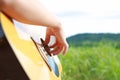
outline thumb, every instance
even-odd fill
[[[45,44],[48,44],[50,41],[50,34],[46,34],[45,40]]]

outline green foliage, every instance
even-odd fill
[[[87,42],[84,41],[84,45],[82,46],[77,47],[73,46],[71,46],[68,52],[65,56],[59,55],[59,57],[61,61],[63,68],[63,74],[62,76],[63,80],[120,80],[120,52],[119,48],[115,48],[120,45],[117,45],[117,42],[107,41],[94,42],[94,45],[92,46],[87,45],[89,46],[85,45],[88,44],[92,44],[89,41]]]
[[[85,33],[83,34],[79,34],[72,36],[68,38],[67,39],[68,43],[73,46],[95,46],[96,44],[97,43],[102,41],[103,42],[109,41],[110,42],[119,42],[120,40],[120,34],[116,34],[106,33],[98,33],[100,34],[94,33],[89,34],[91,33]],[[119,48],[119,45],[118,46]]]

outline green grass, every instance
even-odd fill
[[[120,80],[120,50],[116,48],[114,48],[116,47],[110,44],[105,44],[99,43],[99,45],[98,46],[86,47],[88,46],[74,47],[70,47],[69,51],[68,52],[65,56],[59,55],[59,57],[61,61],[63,69],[62,78],[64,80]]]

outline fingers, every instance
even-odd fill
[[[62,53],[64,56],[66,52],[67,53],[69,47],[67,43],[66,44],[63,48],[63,53]]]
[[[51,54],[56,55],[57,55],[62,51],[63,47],[62,46],[58,46],[54,48],[50,51]]]
[[[67,44],[62,44],[56,43],[50,46],[51,50],[50,53],[54,55],[59,55],[57,54],[62,53],[64,55],[68,50],[68,44],[66,43]]]
[[[50,49],[50,53],[54,55],[57,55],[62,52],[63,56],[67,51],[68,49],[68,45],[66,40],[65,39],[64,35],[63,35],[61,30],[57,31],[50,28],[47,28],[45,40],[45,44],[48,45],[50,43],[51,37],[52,36],[56,37],[55,38],[55,43],[49,46]]]
[[[44,40],[45,44],[49,44],[50,40],[50,34],[46,34],[45,41]]]
[[[49,46],[49,48],[53,48],[58,45],[57,44],[56,42],[55,42],[54,44]]]
[[[62,49],[62,46],[60,45],[56,42],[54,44],[49,46],[50,49],[51,47],[51,49],[50,53],[54,55],[56,55],[60,53]]]
[[[62,52],[62,53],[64,56],[68,49],[67,47],[60,46],[58,47],[57,47],[51,50],[50,53],[54,55],[57,55]]]

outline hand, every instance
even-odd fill
[[[60,28],[55,28],[47,27],[46,33],[45,44],[49,44],[50,40],[51,35],[52,36],[56,36],[55,37],[56,40],[54,44],[49,46],[49,47],[53,49],[50,51],[51,54],[56,55],[58,55],[61,51],[63,55],[64,54],[67,52],[68,48],[68,44],[66,40],[64,35],[63,34],[63,30]]]

